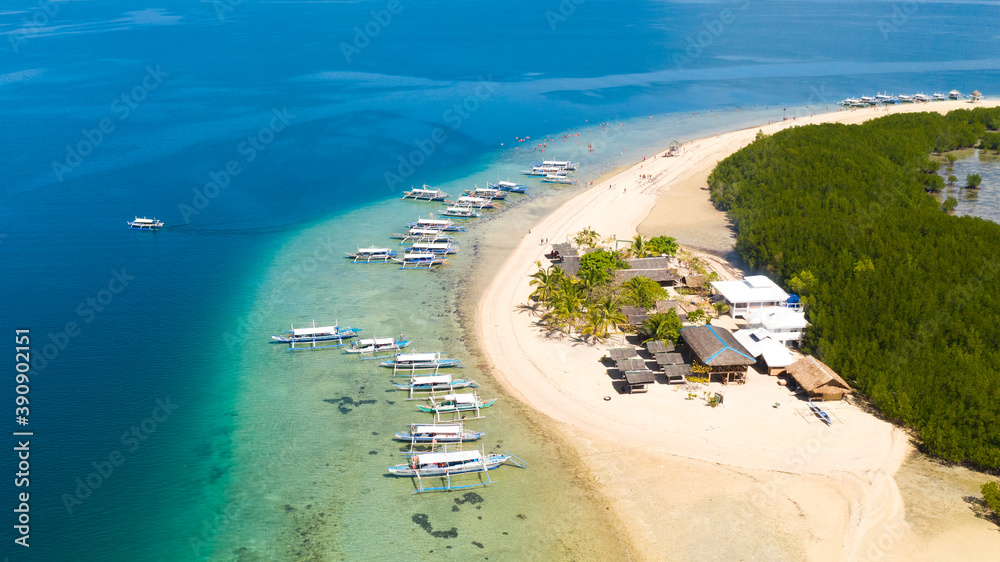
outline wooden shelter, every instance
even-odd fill
[[[646,348],[649,353],[654,355],[661,353],[674,352],[675,346],[672,341],[657,340],[655,341],[650,341],[646,343]]]
[[[622,312],[627,317],[630,324],[640,328],[644,321],[651,316],[646,309],[640,307],[628,306],[623,306],[619,308]]]
[[[638,353],[635,347],[621,347],[617,348],[612,348],[608,350],[609,356],[613,361],[617,361],[634,357],[638,357]]]
[[[978,90],[974,90],[971,94],[971,101],[974,102],[978,101],[982,99],[982,93]]]
[[[841,400],[847,394],[853,392],[849,385],[835,372],[827,365],[812,356],[807,356],[787,366],[785,371],[807,392],[810,398],[824,400]]]
[[[643,369],[645,370],[638,370],[625,372],[626,387],[630,393],[647,392],[646,385],[655,382],[655,376],[652,371]]]
[[[746,382],[747,367],[756,363],[756,358],[737,341],[730,331],[710,325],[685,327],[680,330],[681,337],[697,361],[708,368],[708,375],[710,379],[714,375],[720,375],[723,379],[724,384],[734,383],[741,384]]]
[[[663,257],[648,257],[646,258],[638,258],[626,260],[630,267],[629,269],[619,269],[614,271],[614,276],[617,281],[626,281],[636,277],[646,277],[656,282],[662,286],[675,286],[680,279],[674,272],[669,269],[670,259]]]
[[[692,373],[690,366],[683,364],[678,364],[674,365],[665,365],[661,367],[668,384],[677,384],[684,383],[686,380]]]
[[[639,357],[633,357],[631,358],[623,359],[616,361],[616,368],[623,373],[629,371],[646,370],[647,368],[645,360]]]

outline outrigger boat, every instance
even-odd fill
[[[364,360],[386,358],[393,357],[401,353],[402,349],[408,346],[411,342],[407,340],[388,338],[376,338],[361,339],[354,341],[349,348],[345,350],[346,353],[357,354]]]
[[[444,358],[440,352],[432,352],[428,353],[414,353],[402,354],[391,360],[381,362],[381,366],[394,368],[394,372],[402,370],[410,371],[431,369],[436,370],[442,368],[461,367],[460,360],[452,358]]]
[[[953,90],[948,93],[948,98],[952,100],[956,100],[960,99],[961,95],[961,93],[957,90]]]
[[[412,245],[412,252],[417,253],[430,253],[438,255],[451,255],[457,253],[458,247],[447,243],[435,243],[417,242]]]
[[[451,206],[438,213],[440,216],[461,219],[480,218],[482,215],[472,207],[458,206]]]
[[[533,167],[541,167],[558,168],[564,170],[576,170],[578,166],[578,163],[570,161],[565,161],[545,160],[541,163],[532,163]]]
[[[424,444],[434,445],[439,444],[460,444],[465,441],[474,441],[483,437],[486,433],[469,431],[464,428],[462,424],[448,424],[444,425],[428,424],[411,424],[409,432],[395,432],[395,439],[408,442],[413,445]]]
[[[531,170],[522,170],[521,173],[526,175],[533,176],[544,176],[550,174],[556,173],[565,172],[565,169],[559,167],[551,166],[533,166]]]
[[[897,98],[900,103],[912,103],[916,101],[917,101],[915,97],[915,96],[903,94],[899,94]]]
[[[564,174],[549,174],[540,180],[544,183],[571,184],[577,183],[577,179],[570,178]]]
[[[932,101],[944,101],[948,99],[948,97],[943,94],[938,93],[934,93],[931,97]]]
[[[378,248],[374,247],[364,248],[359,247],[356,253],[346,253],[346,257],[352,259],[352,263],[376,263],[380,262],[385,263],[389,262],[394,257],[398,254],[395,250],[387,248]]]
[[[409,191],[405,191],[402,199],[409,199],[429,201],[443,201],[449,196],[440,189],[434,189],[425,184],[420,188],[413,188]]]
[[[441,231],[436,230],[420,229],[413,228],[404,234],[391,234],[392,238],[401,240],[400,244],[408,245],[412,245],[416,243],[451,243],[456,242],[454,238],[445,234]]]
[[[815,404],[810,399],[809,403],[809,407],[810,411],[824,423],[829,426],[832,425],[832,420],[828,413]]]
[[[469,196],[478,197],[486,199],[499,200],[506,200],[506,195],[501,189],[489,187],[485,188],[479,188],[477,187],[471,190],[465,190],[464,193]]]
[[[927,95],[922,93],[918,93],[913,96],[914,100],[920,102],[928,102],[933,101],[931,97]]]
[[[409,399],[413,401],[415,393],[431,393],[432,395],[437,392],[454,392],[455,389],[468,388],[475,388],[479,385],[470,379],[452,379],[451,375],[446,374],[444,375],[433,375],[417,376],[411,377],[409,384],[396,384],[397,389],[409,391]]]
[[[418,218],[418,220],[407,224],[408,228],[415,228],[429,230],[434,230],[446,232],[464,232],[464,227],[456,224],[452,221],[447,219],[428,219]]]
[[[408,464],[389,466],[387,470],[391,475],[403,477],[415,477],[417,481],[417,492],[436,491],[449,491],[486,485],[493,482],[490,478],[488,472],[509,461],[516,466],[526,469],[526,463],[508,452],[506,454],[494,453],[486,454],[484,450],[433,452],[416,454],[411,457]],[[485,478],[476,484],[453,486],[450,478],[455,475],[476,473],[484,474]],[[425,487],[422,479],[427,477],[444,477],[444,485],[439,487]]]
[[[453,204],[454,207],[462,207],[476,209],[481,209],[488,208],[492,209],[498,206],[489,200],[485,198],[470,196],[460,196]]]
[[[445,259],[438,255],[431,253],[418,253],[412,252],[406,254],[401,258],[393,258],[393,260],[402,265],[398,269],[431,269],[436,266],[446,263]]]
[[[525,194],[527,193],[527,186],[519,184],[515,182],[507,181],[499,181],[495,184],[488,184],[489,187],[507,192]]]
[[[461,419],[478,419],[483,417],[481,410],[492,406],[499,399],[482,400],[476,393],[466,393],[462,394],[449,394],[441,396],[428,396],[429,405],[421,405],[417,407],[422,411],[435,414],[435,421],[440,421],[441,414],[452,414],[456,420],[460,414]],[[475,414],[470,418],[468,414]]]
[[[341,347],[346,344],[343,340],[357,336],[361,329],[350,327],[340,327],[340,325],[317,327],[313,321],[313,327],[296,329],[293,327],[283,335],[271,335],[272,339],[277,343],[289,343],[289,350],[315,349]]]
[[[151,230],[157,230],[163,227],[164,224],[161,220],[135,217],[134,221],[126,221],[130,229]]]

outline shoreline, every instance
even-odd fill
[[[732,268],[734,234],[724,213],[713,208],[707,197],[706,177],[720,160],[751,142],[759,129],[770,135],[787,127],[828,122],[852,124],[894,113],[949,110],[973,107],[968,101],[892,106],[889,111],[873,109],[839,111],[746,128],[684,143],[680,157],[662,157],[663,149],[589,187],[540,220],[512,251],[480,298],[474,328],[483,355],[500,385],[528,406],[554,420],[586,462],[640,558],[653,559],[666,548],[682,555],[701,553],[712,534],[676,537],[671,517],[703,517],[717,524],[705,502],[731,503],[727,517],[743,515],[758,534],[747,535],[717,554],[752,553],[775,558],[845,559],[858,557],[905,530],[902,498],[893,476],[912,450],[903,431],[853,408],[841,412],[847,423],[826,435],[805,423],[788,421],[795,406],[772,382],[751,377],[747,385],[731,392],[736,401],[723,412],[699,410],[664,385],[655,385],[647,395],[615,395],[604,369],[596,364],[607,345],[596,346],[565,338],[548,338],[518,306],[528,301],[528,276],[547,246],[539,245],[542,237],[559,243],[586,226],[624,240],[636,234],[674,236],[682,245],[713,256],[713,266]],[[741,394],[750,394],[790,406],[767,413],[749,409]],[[662,472],[677,473],[679,477],[663,479]],[[639,179],[640,174],[652,174],[652,180]],[[818,442],[814,453],[806,446]],[[996,106],[988,100],[978,106]]]

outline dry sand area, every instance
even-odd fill
[[[919,557],[921,543],[938,548],[973,536],[985,540],[983,559],[999,559],[1000,533],[988,533],[989,523],[974,518],[934,532],[910,526],[894,475],[912,450],[905,433],[845,403],[832,406],[840,420],[829,427],[802,413],[804,404],[769,377],[751,374],[745,386],[710,385],[726,392],[725,407],[713,408],[674,385],[654,384],[647,394],[618,395],[600,360],[610,345],[590,345],[574,339],[549,338],[524,307],[530,293],[529,276],[549,246],[540,246],[541,237],[560,243],[587,226],[622,240],[640,234],[673,236],[686,246],[719,255],[731,252],[734,240],[725,216],[709,204],[706,177],[717,162],[751,142],[759,129],[767,135],[788,127],[823,122],[857,123],[886,114],[884,110],[865,109],[824,114],[761,126],[685,143],[679,157],[662,157],[663,151],[583,192],[540,221],[506,260],[479,302],[476,333],[496,377],[515,396],[552,419],[578,451],[628,537],[633,559],[662,559],[865,560]],[[890,113],[968,108],[968,101],[892,106]],[[725,278],[732,274],[732,267],[715,258],[712,263]]]

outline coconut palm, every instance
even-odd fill
[[[633,258],[642,258],[647,256],[649,252],[647,245],[647,240],[640,235],[637,234],[633,239],[629,251]]]
[[[628,318],[621,310],[621,299],[610,295],[593,304],[587,311],[587,321],[582,331],[583,335],[589,335],[595,339],[603,341],[608,337],[610,328],[620,329],[628,324]]]
[[[541,318],[552,327],[560,329],[569,328],[571,332],[582,313],[582,306],[585,301],[581,284],[568,277],[563,277],[551,297],[549,311]]]
[[[540,261],[535,261],[539,269],[531,276],[530,285],[537,288],[529,296],[546,307],[549,307],[554,293],[561,284],[565,276],[563,270],[560,268],[552,266],[546,269],[542,269]]]
[[[675,342],[679,339],[679,331],[683,325],[681,321],[678,317],[675,309],[671,309],[666,313],[660,313],[652,315],[644,321],[639,332],[646,338],[644,341],[662,340],[669,340]]]

